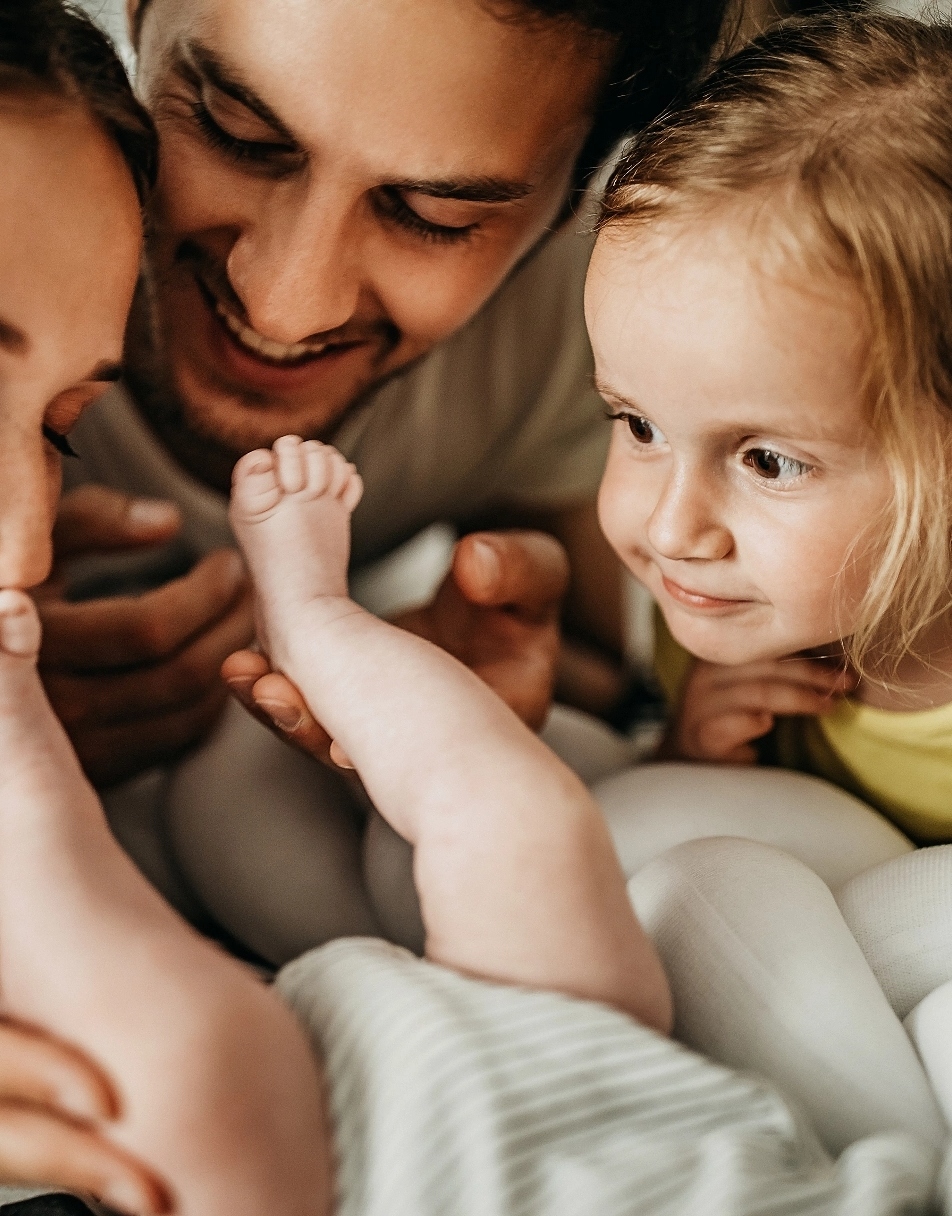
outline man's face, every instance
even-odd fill
[[[559,215],[604,72],[604,52],[562,27],[504,19],[478,0],[152,0],[141,33],[139,86],[159,126],[162,155],[149,255],[150,316],[132,329],[146,335],[158,373],[181,412],[180,427],[236,454],[286,434],[327,435],[351,403],[464,324]]]

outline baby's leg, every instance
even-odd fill
[[[40,626],[31,600],[17,591],[0,591],[0,988],[4,1012],[43,1026],[87,1052],[116,1081],[122,1108],[113,1135],[170,1182],[176,1211],[185,1216],[259,1216],[263,1212],[315,1216],[330,1211],[329,1156],[317,1071],[303,1032],[274,995],[186,926],[149,886],[110,835],[99,804],[43,694],[35,669]],[[113,1207],[133,1208],[135,1197],[105,1196]]]
[[[236,466],[231,520],[256,580],[261,635],[274,664],[296,682],[315,714],[356,766],[376,807],[415,848],[414,866],[430,958],[464,971],[508,982],[559,989],[621,1006],[652,1025],[668,1024],[668,994],[662,970],[627,901],[619,867],[599,813],[582,785],[479,679],[444,652],[365,613],[347,597],[349,518],[361,492],[359,478],[333,449],[287,437],[270,452],[253,452]]]
[[[203,904],[221,926],[267,961],[279,966],[334,937],[375,935],[380,932],[363,885],[361,823],[356,802],[341,777],[283,742],[233,702],[212,736],[201,749],[181,763],[170,781],[165,813],[166,829],[176,863]]]
[[[720,1062],[768,1076],[803,1104],[828,1148],[837,1152],[863,1136],[900,1128],[938,1146],[945,1142],[946,1129],[916,1054],[838,910],[831,892],[812,871],[782,851],[744,839],[714,838],[682,844],[645,866],[628,885],[636,908],[658,948],[671,983],[676,1014],[675,1037]]]

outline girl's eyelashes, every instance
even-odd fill
[[[643,416],[629,411],[618,411],[606,410],[606,416],[612,420],[624,420],[632,437],[639,445],[650,446],[665,442],[665,438],[662,432],[649,420]]]
[[[814,466],[767,448],[752,448],[743,453],[743,463],[761,479],[778,482],[788,482],[797,480],[812,473]]]
[[[63,456],[77,458],[78,454],[72,447],[65,435],[55,430],[47,424],[43,422],[42,427],[42,433],[46,440]]]

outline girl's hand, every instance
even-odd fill
[[[0,1183],[41,1186],[90,1194],[117,1211],[142,1216],[168,1212],[168,1200],[163,1186],[141,1165],[107,1140],[100,1127],[118,1115],[117,1101],[108,1080],[77,1051],[32,1028],[2,1018],[0,1022]]]
[[[727,666],[697,660],[686,683],[681,702],[658,752],[658,758],[741,764],[754,764],[758,756],[752,742],[770,732],[777,716],[821,715],[834,709],[836,702],[855,687],[855,675],[817,660],[793,658]]]

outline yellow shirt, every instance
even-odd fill
[[[760,748],[763,762],[814,774],[840,785],[881,811],[915,840],[925,843],[952,842],[952,704],[915,712],[883,711],[846,698],[828,716],[781,718]],[[669,703],[677,702],[694,659],[670,636],[660,611],[656,611],[655,665],[658,677]]]

